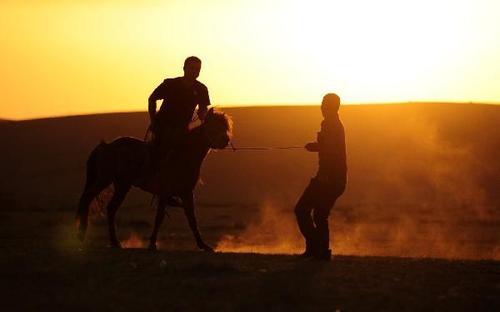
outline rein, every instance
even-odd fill
[[[230,150],[234,152],[239,151],[262,151],[283,150],[291,150],[304,149],[304,146],[251,146],[239,147],[235,147],[231,140],[230,143],[229,141],[230,146],[219,150],[225,151]],[[145,141],[152,135],[151,126],[149,126],[146,131],[144,138],[144,142]],[[199,119],[196,114],[192,119],[191,123],[195,122],[199,120]]]
[[[151,124],[146,130],[143,141],[149,141],[148,139],[151,137],[152,133]]]

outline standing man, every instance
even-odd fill
[[[312,178],[309,184],[304,191],[295,208],[298,226],[306,241],[306,250],[300,257],[311,257],[321,260],[331,260],[331,251],[329,247],[329,231],[328,218],[330,211],[338,197],[342,195],[345,189],[347,178],[345,135],[343,126],[338,115],[340,104],[340,99],[335,93],[328,93],[323,98],[321,109],[324,119],[321,124],[321,129],[317,136],[317,142],[305,144],[305,150],[312,152],[318,152],[319,168],[316,176]]]
[[[184,75],[181,77],[166,79],[153,91],[148,100],[150,121],[150,128],[153,134],[154,158],[154,163],[159,163],[160,173],[160,183],[161,193],[168,192],[169,183],[166,179],[168,167],[168,161],[170,152],[174,146],[182,141],[188,131],[188,126],[191,121],[196,108],[198,105],[198,117],[203,121],[207,112],[207,107],[210,106],[210,101],[207,87],[202,83],[197,80],[201,69],[201,60],[197,57],[191,56],[185,59],[183,69]],[[162,104],[158,112],[156,110],[156,101],[161,99],[163,100]]]

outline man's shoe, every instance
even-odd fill
[[[332,254],[330,249],[326,249],[328,250],[322,250],[317,252],[313,257],[316,260],[326,261],[330,261],[332,257]]]
[[[306,249],[304,252],[298,255],[299,258],[311,258],[315,256],[314,252],[312,250]]]
[[[310,241],[306,241],[305,251],[297,257],[302,258],[313,258],[317,252],[316,244]]]

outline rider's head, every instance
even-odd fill
[[[183,68],[184,72],[184,77],[192,81],[196,80],[198,78],[201,68],[201,61],[198,57],[194,56],[191,56],[185,59]]]
[[[323,98],[321,108],[322,113],[325,118],[329,117],[334,116],[336,115],[339,109],[340,105],[340,99],[338,95],[334,93],[327,93]]]

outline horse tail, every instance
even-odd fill
[[[79,201],[78,209],[76,215],[76,223],[78,231],[78,237],[80,241],[84,240],[85,235],[88,224],[89,206],[93,199],[99,194],[101,190],[99,186],[99,176],[98,159],[99,155],[108,144],[103,141],[101,141],[93,150],[88,157],[86,165],[86,180],[83,192]]]
[[[87,160],[86,167],[86,178],[85,189],[89,188],[90,187],[94,184],[97,179],[98,175],[97,160],[99,154],[102,150],[102,149],[108,144],[103,141],[101,141],[94,149],[89,156]]]

